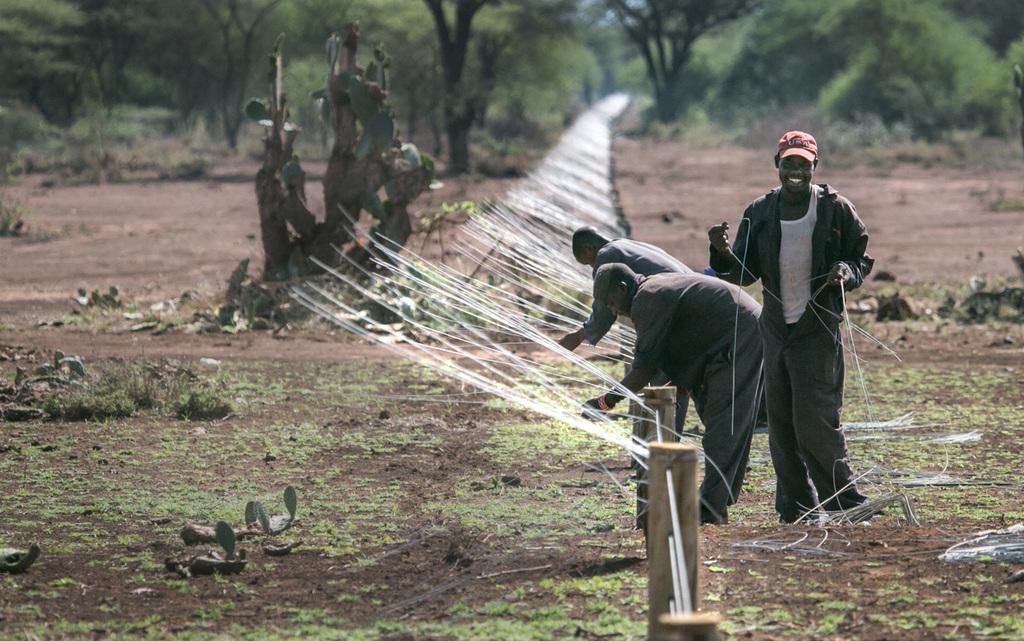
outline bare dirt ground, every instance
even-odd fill
[[[240,161],[201,181],[49,187],[32,178],[5,190],[32,210],[28,238],[0,240],[0,347],[20,360],[0,362],[3,381],[16,367],[63,349],[102,369],[129,360],[175,359],[201,371],[200,356],[224,364],[204,374],[237,399],[237,414],[219,422],[187,422],[151,412],[104,423],[3,423],[0,436],[0,545],[39,539],[47,552],[27,574],[0,580],[0,638],[181,638],[507,639],[643,639],[646,577],[642,537],[631,529],[631,503],[594,463],[624,481],[629,474],[620,455],[508,408],[407,399],[409,394],[466,394],[371,346],[339,337],[316,325],[284,335],[250,331],[236,336],[94,332],[90,327],[36,327],[37,321],[60,319],[72,309],[73,291],[118,285],[124,297],[148,303],[199,288],[214,297],[240,258],[260,264],[250,166]],[[1024,583],[1004,583],[1016,568],[1007,565],[942,564],[936,555],[976,531],[1024,521],[1019,460],[1024,451],[1024,333],[1018,323],[963,324],[926,321],[864,324],[906,359],[900,366],[869,345],[862,348],[875,410],[881,418],[912,410],[938,431],[979,431],[982,441],[962,446],[930,446],[928,429],[907,441],[858,441],[851,445],[858,467],[941,471],[987,485],[910,489],[923,526],[906,528],[892,509],[870,525],[829,529],[777,525],[771,507],[771,475],[764,436],[756,438],[749,483],[728,527],[701,529],[703,604],[727,614],[729,639],[1024,639]],[[818,175],[854,200],[872,234],[871,251],[878,263],[909,288],[956,287],[978,272],[1005,279],[1017,277],[1009,256],[1024,239],[1024,210],[997,211],[996,203],[1024,199],[1022,167],[987,172],[911,166],[832,168],[824,165]],[[636,238],[656,242],[698,269],[706,263],[706,226],[738,218],[745,204],[775,183],[768,154],[737,148],[697,149],[681,143],[619,138],[615,147],[621,199]],[[183,522],[230,518],[249,495],[276,502],[286,481],[300,488],[298,537],[307,543],[290,557],[270,561],[253,550],[251,565],[240,578],[179,580],[162,569],[163,558],[186,553],[176,534]],[[510,181],[452,180],[418,204],[425,214],[442,202],[499,196]],[[867,409],[851,399],[850,413],[861,419]],[[863,295],[894,285],[870,282]]]
[[[78,288],[107,290],[112,284],[134,299],[151,301],[179,296],[184,290],[195,289],[205,293],[221,292],[228,276],[241,259],[250,257],[254,274],[263,266],[253,180],[257,163],[238,160],[212,171],[208,179],[195,181],[153,181],[98,185],[52,186],[46,177],[32,176],[4,190],[6,197],[22,203],[32,212],[27,222],[29,233],[22,238],[0,238],[0,319],[9,324],[20,324],[35,317],[64,314],[71,297]],[[414,220],[437,209],[441,203],[494,198],[505,192],[512,180],[470,178],[446,182],[442,188],[423,195],[412,211]],[[322,210],[322,194],[318,186],[323,165],[310,165],[310,208]]]

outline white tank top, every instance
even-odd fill
[[[812,245],[812,236],[817,217],[818,186],[813,185],[807,212],[802,218],[791,221],[781,220],[781,238],[779,260],[781,284],[781,295],[784,319],[788,325],[797,322],[803,314],[810,299],[811,291]]]

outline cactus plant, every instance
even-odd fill
[[[254,501],[248,501],[245,507],[245,511],[244,518],[246,526],[251,528],[253,525],[258,523],[258,516],[256,512]]]
[[[285,505],[290,517],[294,520],[297,508],[297,494],[295,488],[292,486],[288,486],[284,492],[284,499]]]
[[[271,533],[271,527],[268,515],[264,507],[261,502],[257,501],[254,504],[256,514],[258,522],[264,533]]]
[[[34,369],[34,375],[38,377],[42,377],[64,383],[71,383],[74,378],[80,378],[85,376],[85,367],[81,358],[77,356],[66,356],[64,352],[56,349],[51,363],[43,363]]]
[[[258,501],[250,501],[246,507],[246,519],[248,523],[250,516],[254,516],[254,522],[258,523],[263,532],[272,536],[280,534],[290,528],[294,521],[297,508],[297,495],[294,487],[288,486],[284,492],[284,500],[287,514],[269,516],[264,506]]]
[[[60,371],[69,373],[81,377],[85,377],[85,368],[81,359],[75,355],[70,357],[63,357],[56,360],[56,368]]]
[[[332,34],[326,41],[327,80],[325,88],[312,93],[323,118],[331,123],[335,138],[323,181],[325,209],[322,222],[306,206],[305,173],[293,148],[300,129],[288,121],[288,100],[282,86],[283,61],[280,38],[269,59],[270,98],[251,100],[244,110],[247,116],[265,127],[263,162],[255,180],[265,258],[264,279],[278,279],[317,271],[308,258],[313,257],[329,265],[340,261],[334,249],[354,240],[354,223],[365,209],[377,221],[370,235],[384,237],[401,247],[412,233],[407,206],[432,183],[433,163],[410,143],[399,142],[394,112],[388,100],[388,77],[391,61],[381,44],[375,47],[372,59],[365,68],[356,63],[360,33],[358,24],[352,22],[343,33]],[[357,243],[348,249],[349,255],[364,258]],[[377,194],[383,187],[387,195],[384,201]]]
[[[264,553],[270,556],[284,556],[288,554],[293,550],[302,544],[302,541],[291,541],[282,544],[268,543],[264,543],[261,547]]]
[[[113,309],[122,307],[122,302],[119,297],[119,289],[115,286],[110,286],[107,292],[102,293],[98,290],[93,290],[90,294],[83,288],[79,288],[74,299],[77,303],[83,306],[90,306]]]
[[[235,549],[236,539],[233,528],[224,521],[218,521],[215,527],[215,531],[218,544],[223,548],[226,554],[226,558],[233,558],[235,555]]]
[[[26,550],[7,548],[0,549],[0,572],[9,573],[20,573],[26,571],[34,562],[38,557],[40,553],[40,549],[38,545],[34,543]]]

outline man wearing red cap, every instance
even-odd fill
[[[720,278],[746,286],[760,279],[765,297],[759,324],[763,338],[770,449],[777,478],[776,507],[783,522],[791,522],[820,505],[829,510],[847,509],[868,500],[857,489],[840,420],[845,372],[840,327],[843,316],[843,291],[859,287],[872,268],[873,260],[866,253],[868,235],[851,202],[827,185],[811,183],[818,159],[815,137],[800,131],[789,131],[780,139],[775,161],[781,186],[751,203],[744,212],[733,247],[730,243],[728,222],[709,228],[710,264]]]

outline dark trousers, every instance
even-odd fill
[[[740,493],[747,466],[753,431],[761,390],[762,345],[757,331],[752,329],[739,334],[739,343],[735,352],[735,381],[733,365],[733,353],[731,348],[715,356],[706,366],[700,389],[694,391],[695,407],[706,429],[703,439],[705,470],[700,492],[702,522],[727,522],[727,506],[735,503]]]
[[[763,332],[767,407],[769,419],[769,443],[773,465],[777,476],[776,507],[783,521],[792,522],[824,500],[824,509],[835,510],[856,506],[866,500],[854,484],[844,432],[840,428],[845,372],[842,344],[838,334],[832,334],[823,327],[795,338],[781,339],[767,332]]]

